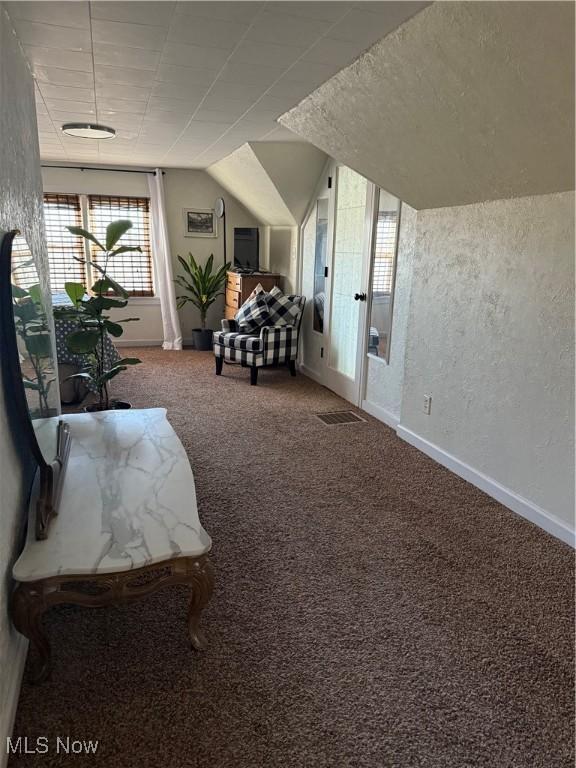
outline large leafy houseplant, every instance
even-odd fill
[[[192,329],[195,348],[202,350],[209,350],[212,346],[212,331],[206,329],[206,317],[208,309],[223,292],[227,272],[230,268],[230,262],[213,272],[214,256],[211,254],[204,267],[198,264],[190,252],[187,261],[179,255],[177,257],[184,271],[183,275],[178,275],[175,279],[176,284],[185,292],[177,297],[177,305],[179,309],[189,302],[192,303],[200,312],[201,328]]]
[[[21,342],[25,354],[21,354],[21,365],[24,388],[31,394],[36,392],[38,403],[36,408],[29,404],[32,417],[44,417],[52,415],[49,399],[50,388],[55,379],[55,374],[51,336],[43,306],[40,285],[35,283],[27,289],[12,283],[13,311],[16,332]]]
[[[93,234],[79,227],[66,227],[72,233],[92,243],[103,256],[97,261],[92,258],[78,260],[88,264],[100,275],[88,292],[83,284],[74,282],[65,283],[65,290],[73,305],[55,309],[55,315],[66,319],[71,318],[76,320],[79,327],[67,336],[66,345],[72,353],[85,355],[87,360],[86,370],[73,374],[72,378],[79,378],[93,385],[100,400],[93,410],[105,410],[116,405],[111,403],[108,386],[109,382],[128,367],[142,362],[136,358],[123,358],[108,365],[105,353],[105,342],[107,333],[117,338],[123,335],[123,324],[140,318],[127,318],[115,321],[110,320],[109,310],[127,307],[129,293],[107,274],[111,259],[127,252],[142,251],[139,246],[117,245],[122,236],[133,226],[130,220],[117,220],[109,224],[106,231],[105,245],[101,243]]]

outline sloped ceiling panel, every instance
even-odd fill
[[[301,223],[326,159],[324,153],[314,147],[301,142],[247,143],[222,160],[208,168],[208,173],[233,195],[254,215],[264,224],[275,226],[293,226]]]
[[[430,6],[401,26],[279,119],[283,125],[419,209],[468,204],[488,200],[574,189],[574,3],[564,2],[443,2]]]

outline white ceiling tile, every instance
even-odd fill
[[[209,46],[232,49],[249,29],[248,24],[231,21],[209,19],[193,16],[188,17],[176,16],[173,20],[167,38],[170,42]]]
[[[258,99],[266,90],[265,86],[223,82],[218,79],[210,89],[210,95],[216,98],[220,98],[224,104],[227,99],[233,99],[245,101],[249,105]]]
[[[115,66],[145,70],[156,70],[160,59],[160,53],[156,51],[150,51],[140,48],[131,48],[100,43],[94,48],[94,60],[97,65]]]
[[[332,22],[325,20],[304,19],[280,13],[275,8],[276,3],[271,3],[255,20],[246,36],[246,40],[284,45],[290,45],[307,47],[311,45],[328,30]]]
[[[260,140],[265,141],[287,141],[302,142],[301,137],[293,133],[287,129],[282,126],[276,126],[270,133],[260,138]]]
[[[283,100],[286,105],[286,110],[294,104],[306,97],[314,87],[303,83],[282,80],[272,87],[266,95]]]
[[[28,58],[33,64],[52,66],[60,68],[88,72],[92,72],[92,55],[89,53],[34,46],[25,46],[25,51]]]
[[[128,22],[163,27],[168,27],[176,2],[140,2],[136,1],[124,2],[120,0],[112,2],[91,2],[91,14],[93,19],[103,19],[121,22]]]
[[[176,14],[184,16],[189,15],[200,18],[219,19],[230,21],[236,21],[249,24],[257,13],[264,7],[264,2],[238,2],[236,1],[228,2],[211,0],[207,2],[177,2]]]
[[[129,99],[98,97],[97,102],[99,111],[106,112],[107,114],[120,113],[127,113],[143,115],[146,109],[147,102]]]
[[[236,121],[245,111],[245,106],[243,103],[238,107],[226,108],[228,104],[224,103],[222,105],[222,109],[218,110],[201,107],[194,115],[194,119],[199,121],[219,123],[230,124]]]
[[[88,114],[95,114],[95,105],[93,100],[81,101],[79,100],[45,99],[45,103],[50,113],[54,111],[64,111],[69,113],[78,111],[79,113]]]
[[[57,130],[60,131],[62,125],[66,123],[75,122],[82,122],[86,121],[90,122],[94,122],[95,113],[87,111],[77,111],[75,110],[70,112],[58,110],[54,110],[50,109],[50,116]]]
[[[142,87],[151,87],[154,81],[154,69],[138,69],[100,65],[96,64],[95,71],[95,75],[96,83],[112,83],[120,85],[132,85]]]
[[[17,19],[48,23],[54,25],[84,29],[89,28],[89,14],[87,2],[24,2],[6,2],[7,9],[12,21]]]
[[[92,88],[83,88],[57,85],[53,85],[46,83],[39,83],[38,87],[44,99],[64,99],[68,100],[94,102],[94,92]]]
[[[34,75],[39,83],[48,83],[54,85],[91,88],[93,85],[93,76],[91,72],[86,72],[39,65],[34,65]]]
[[[280,82],[295,82],[302,83],[308,86],[310,91],[319,84],[321,84],[334,75],[335,70],[333,66],[309,61],[298,61],[284,73]]]
[[[189,67],[206,68],[221,68],[230,54],[229,49],[213,47],[205,47],[168,42],[164,47],[162,57],[162,63],[165,64]]]
[[[354,61],[363,51],[359,46],[353,43],[324,37],[320,40],[303,56],[303,60],[323,64],[331,65],[335,67],[340,68]]]
[[[197,85],[191,79],[188,83],[182,84],[159,82],[155,83],[152,89],[152,95],[158,97],[169,98],[199,102],[207,92],[209,86],[205,85]]]
[[[51,118],[47,115],[43,115],[39,114],[37,117],[37,124],[39,129],[45,131],[50,131],[54,130],[54,126]]]
[[[103,111],[98,110],[98,120],[108,126],[116,129],[139,130],[143,119],[143,115],[136,113],[130,113],[102,110]]]
[[[156,81],[185,85],[192,84],[209,86],[217,76],[219,68],[211,68],[178,66],[161,63],[156,73]]]
[[[286,67],[295,62],[306,50],[304,47],[274,45],[267,43],[260,43],[256,46],[253,42],[247,41],[243,41],[234,52],[234,59],[241,63],[251,64],[257,66],[265,66],[270,65],[278,67]]]
[[[202,100],[202,108],[211,109],[226,109],[236,112],[238,116],[240,115],[249,108],[251,104],[250,100],[227,99],[223,100],[220,96],[215,96],[210,93]]]
[[[96,88],[96,94],[98,98],[113,99],[119,99],[128,98],[132,101],[147,102],[152,91],[151,87],[140,87],[132,85],[128,88],[125,84],[111,83],[97,83]]]
[[[54,25],[22,20],[14,20],[15,30],[22,44],[26,46],[38,46],[48,48],[54,48],[66,51],[82,51],[87,52],[91,51],[91,42],[89,30]]]
[[[219,81],[249,85],[256,85],[266,87],[270,85],[278,79],[286,71],[286,67],[276,67],[270,66],[262,67],[239,61],[233,55],[229,61],[222,70],[218,78]]]
[[[183,140],[190,138],[196,139],[199,138],[213,139],[223,133],[231,125],[226,125],[219,122],[208,122],[193,120],[187,128],[182,137]]]
[[[273,2],[272,5],[276,11],[308,19],[325,20],[333,22],[340,18],[350,10],[354,4],[350,2],[330,2],[326,1],[316,2],[305,0],[298,2],[291,0],[287,2]]]
[[[149,103],[149,110],[155,110],[180,113],[181,114],[191,114],[197,106],[200,100],[199,98],[195,99],[187,98],[182,99],[157,96],[151,96]]]
[[[150,26],[103,20],[92,20],[93,39],[95,44],[103,43],[136,48],[142,48],[153,51],[160,51],[163,46],[166,34],[165,29],[161,27]]]

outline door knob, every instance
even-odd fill
[[[354,299],[357,301],[366,301],[367,296],[366,293],[355,293],[354,295]]]

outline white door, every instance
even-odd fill
[[[328,236],[332,246],[328,272],[327,306],[324,313],[328,320],[324,327],[326,364],[323,374],[324,384],[347,400],[356,405],[360,404],[360,390],[362,367],[365,353],[366,301],[368,291],[369,259],[372,218],[371,214],[373,187],[363,176],[344,166],[336,168],[334,204]]]

